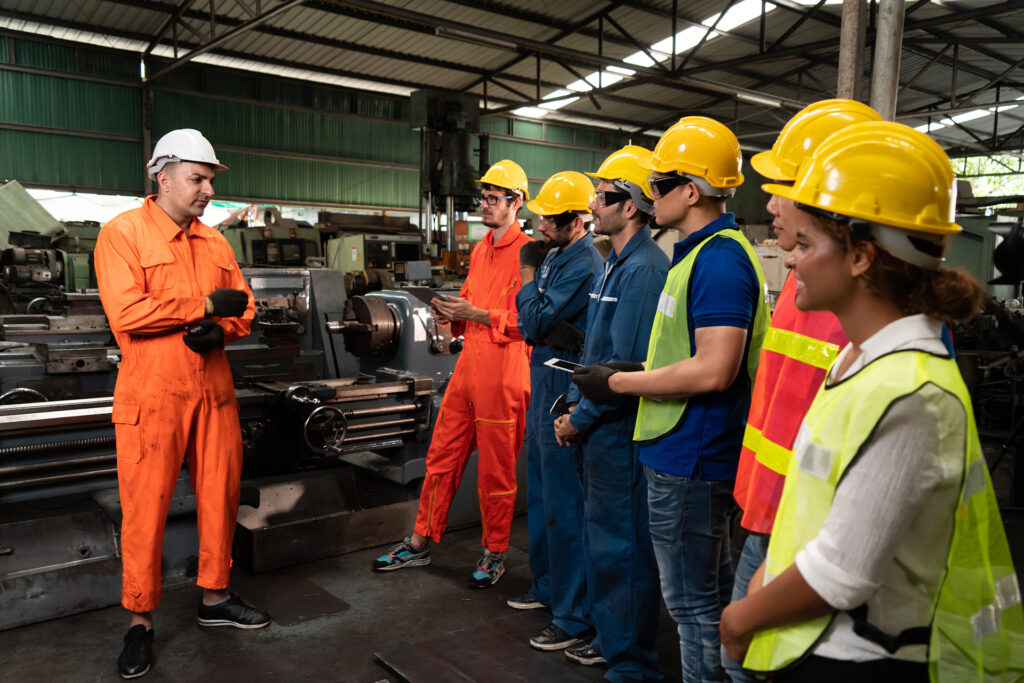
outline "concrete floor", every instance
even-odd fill
[[[487,678],[488,683],[506,681],[601,681],[604,667],[585,667],[572,663],[561,653],[540,653],[529,647],[527,638],[548,624],[547,611],[518,612],[507,607],[504,601],[525,591],[530,585],[525,516],[515,519],[507,575],[493,588],[477,592],[466,587],[466,579],[480,553],[480,527],[451,532],[433,551],[433,565],[381,575],[370,572],[370,562],[383,551],[371,549],[260,575],[236,575],[231,589],[270,612],[274,621],[266,630],[244,631],[231,628],[199,629],[194,615],[201,595],[195,586],[168,592],[155,614],[155,668],[141,680],[153,683],[164,681],[329,681],[364,683],[400,680],[374,660],[373,653],[408,648],[450,632],[482,633],[485,629],[501,633],[500,652],[492,650],[480,655],[506,663]],[[117,681],[116,660],[127,624],[126,612],[114,607],[0,632],[0,681],[6,683],[48,681]],[[669,680],[679,680],[678,642],[674,626],[664,612],[659,625],[659,650]],[[509,661],[523,665],[520,671],[510,671]]]

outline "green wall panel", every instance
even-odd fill
[[[17,180],[23,183],[110,189],[139,195],[143,188],[143,162],[140,145],[136,143],[86,138],[71,136],[0,129],[0,178]]]
[[[536,140],[543,140],[543,124],[539,122],[528,121],[519,119],[513,119],[512,124],[513,136],[518,137]]]
[[[265,155],[224,152],[217,156],[231,170],[217,176],[216,190],[219,195],[227,197],[317,203],[327,203],[404,208],[418,208],[419,171],[331,162],[303,160]]]
[[[485,133],[505,135],[510,135],[510,119],[504,117],[492,116],[482,116],[480,119],[480,129],[481,133]]]
[[[140,93],[136,88],[12,71],[0,70],[0,121],[57,128],[129,135],[141,137],[141,110]]]
[[[566,144],[574,144],[574,133],[572,128],[551,124],[547,124],[546,129],[546,140],[550,142],[556,142]]]
[[[77,72],[77,66],[76,51],[74,47],[17,39],[15,43],[15,55],[16,63],[23,66],[28,66],[65,72]]]
[[[174,128],[192,127],[202,131],[214,144],[257,149],[270,149],[306,154],[343,157],[393,163],[419,165],[419,134],[403,123],[373,120],[211,99],[174,93],[155,92],[153,99],[153,139]]]
[[[489,157],[495,160],[506,158],[512,159],[522,166],[529,178],[543,180],[560,171],[573,170],[583,172],[596,170],[607,154],[601,152],[573,149],[567,149],[516,141],[491,139]]]
[[[123,56],[115,54],[85,50],[80,50],[80,61],[82,73],[97,77],[114,79],[137,83],[140,79],[140,63],[137,56]]]

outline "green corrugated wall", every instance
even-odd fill
[[[220,196],[254,200],[414,209],[419,206],[419,132],[408,128],[408,100],[193,64],[175,70],[152,85],[152,140],[173,128],[192,127],[204,131],[231,172],[218,176],[217,191]],[[0,179],[11,178],[30,184],[142,193],[144,185],[143,165],[151,150],[142,150],[142,93],[137,55],[9,34],[0,37]],[[548,176],[563,169],[595,170],[607,153],[626,143],[628,136],[619,132],[493,116],[481,118],[481,133],[490,134],[489,161],[512,157],[526,169],[534,193]],[[15,65],[32,71],[4,69],[6,41],[13,41]]]

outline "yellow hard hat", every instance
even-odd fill
[[[962,229],[955,222],[955,180],[951,163],[942,148],[928,136],[903,124],[885,121],[852,124],[842,128],[820,144],[809,161],[802,165],[793,186],[766,184],[762,186],[765,191],[829,213],[902,229],[942,235],[956,234]]]
[[[564,171],[553,175],[544,183],[536,199],[527,203],[527,208],[535,214],[542,216],[556,215],[570,211],[589,211],[589,205],[595,200],[595,192],[593,184],[584,174],[574,171]]]
[[[703,179],[714,188],[725,189],[738,187],[744,180],[741,170],[742,158],[739,143],[734,133],[721,123],[711,118],[699,116],[689,116],[681,119],[664,133],[655,147],[651,160],[643,164],[647,169],[660,173],[676,172]]]
[[[516,162],[506,159],[493,164],[482,177],[473,182],[489,184],[510,190],[517,190],[522,192],[525,200],[529,200],[529,192],[527,176],[524,171]]]
[[[585,175],[597,179],[612,181],[617,180],[630,183],[640,188],[648,200],[653,200],[648,180],[650,160],[653,152],[642,147],[634,145],[627,145],[607,157],[596,172],[586,172]],[[649,166],[644,166],[645,162]]]
[[[784,126],[771,150],[754,155],[751,159],[751,165],[761,175],[776,181],[794,181],[801,162],[812,155],[818,145],[835,132],[851,124],[872,121],[882,121],[881,115],[869,106],[854,100],[837,98],[824,100],[809,105],[799,112]]]

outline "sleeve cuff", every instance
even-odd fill
[[[830,561],[821,553],[819,542],[817,537],[796,555],[795,563],[804,579],[813,590],[832,607],[838,610],[847,610],[852,609],[864,603],[879,586],[875,583],[869,582],[848,572]]]

